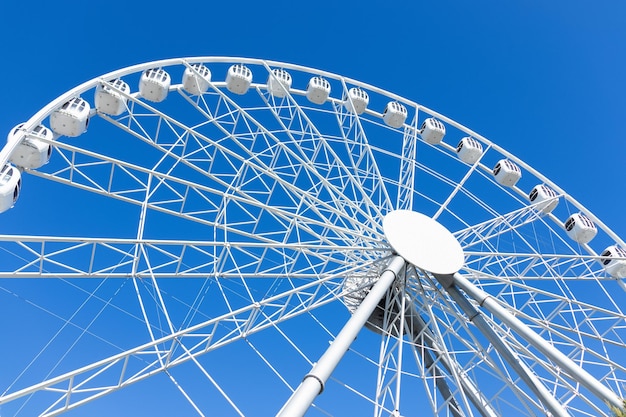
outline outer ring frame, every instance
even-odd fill
[[[626,247],[626,243],[611,229],[579,202],[534,168],[507,151],[476,132],[442,114],[413,101],[369,84],[333,73],[309,67],[277,61],[260,59],[256,58],[198,56],[200,57],[174,58],[152,61],[134,65],[113,71],[87,81],[69,90],[47,104],[24,123],[21,130],[16,134],[15,139],[11,144],[6,144],[0,151],[0,166],[4,166],[8,161],[12,152],[22,141],[26,137],[26,133],[40,124],[55,110],[72,98],[78,96],[104,82],[157,67],[167,67],[179,65],[190,66],[197,63],[208,64],[217,63],[222,64],[235,63],[265,66],[269,70],[273,67],[278,67],[330,78],[351,84],[400,102],[409,108],[429,114],[466,133],[503,156],[512,160],[522,168],[550,187],[559,195],[566,199],[572,205],[581,211],[611,238],[619,246]],[[513,189],[520,197],[527,198],[517,187]],[[557,224],[562,223],[550,213],[550,218]],[[169,91],[177,88],[182,84],[172,84]],[[589,246],[585,245],[587,251],[597,256]],[[377,113],[367,108],[366,113],[375,114]],[[441,142],[443,146],[453,150],[451,146]],[[265,85],[262,83],[253,83],[252,85]],[[339,100],[332,97],[328,100]],[[223,83],[211,81],[215,84]]]

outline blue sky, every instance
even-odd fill
[[[0,118],[0,132],[7,132],[63,92],[84,81],[116,69],[143,62],[165,58],[189,56],[243,56],[283,61],[318,68],[357,79],[409,98],[465,124],[533,166],[582,203],[622,237],[626,236],[624,213],[626,134],[626,6],[623,2],[545,1],[510,2],[492,1],[459,2],[374,1],[258,2],[200,2],[196,3],[93,1],[27,2],[5,1],[0,7],[0,42],[3,114]]]
[[[246,1],[187,4],[181,7],[172,2],[61,1],[57,2],[4,2],[0,8],[0,32],[2,39],[3,116],[0,120],[0,130],[6,132],[58,95],[85,80],[124,66],[169,57],[209,55],[257,57],[291,62],[342,74],[389,90],[426,105],[466,125],[520,157],[561,186],[622,235],[626,229],[621,206],[623,185],[626,181],[622,158],[626,155],[626,125],[622,122],[626,109],[626,26],[626,6],[620,2],[556,1],[503,2],[495,1],[461,2],[452,1],[430,2],[303,2],[275,1],[271,3]]]

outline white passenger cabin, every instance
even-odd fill
[[[402,127],[407,117],[408,113],[406,107],[402,104],[396,101],[392,101],[387,104],[383,113],[383,121],[389,126],[394,128],[398,128]]]
[[[565,229],[568,236],[577,242],[585,244],[591,241],[597,233],[596,227],[591,220],[581,213],[575,213],[568,218],[564,224]]]
[[[268,77],[267,83],[267,87],[271,95],[275,97],[281,98],[286,96],[290,89],[292,84],[292,77],[286,70],[282,69],[273,69]]]
[[[230,67],[227,73],[226,82],[226,86],[229,91],[235,94],[241,95],[246,94],[249,89],[252,82],[252,73],[249,68],[242,64],[235,64]]]
[[[127,99],[124,94],[128,95],[131,91],[129,85],[121,79],[116,79],[107,84],[101,84],[97,86],[95,94],[95,106],[97,111],[108,115],[117,116],[125,112],[127,108]]]
[[[555,209],[558,204],[559,200],[556,192],[544,184],[539,184],[533,188],[529,194],[529,200],[534,206],[537,210],[547,214],[551,212]]]
[[[21,184],[21,175],[18,169],[7,163],[0,171],[0,213],[12,208],[19,196]]]
[[[166,71],[161,68],[154,68],[144,71],[140,78],[139,87],[139,92],[141,96],[150,101],[155,102],[161,102],[165,100],[168,94],[171,83],[171,77]]]
[[[323,104],[327,100],[329,96],[331,91],[331,87],[329,82],[324,78],[317,76],[311,78],[307,86],[306,94],[306,98],[311,102],[317,104]]]
[[[354,113],[358,115],[362,114],[366,109],[369,103],[369,96],[366,91],[358,87],[354,87],[349,89],[348,93],[343,99],[344,106],[349,112]]]
[[[626,259],[618,259],[621,258],[626,258],[626,250],[616,245],[612,245],[607,248],[602,252],[601,256],[606,258],[601,261],[604,267],[608,274],[615,278],[621,279],[622,278],[626,278]]]
[[[501,185],[508,187],[513,187],[518,181],[522,175],[520,168],[513,162],[507,159],[502,159],[497,163],[493,169],[493,174],[496,181]]]
[[[10,158],[10,162],[17,166],[28,169],[38,169],[49,161],[52,149],[51,145],[46,142],[39,139],[45,139],[51,141],[55,138],[52,131],[44,126],[38,125],[29,133],[25,132],[25,136],[21,143],[12,151]],[[22,123],[11,130],[6,141],[10,143],[17,139],[17,134],[24,124]]]
[[[194,64],[190,67],[186,68],[183,74],[183,89],[193,95],[200,95],[204,93],[208,90],[211,79],[211,72],[204,64]]]
[[[421,131],[421,136],[424,141],[430,144],[439,144],[442,140],[445,135],[446,130],[442,122],[434,118],[427,118],[422,124],[420,131]]]
[[[57,110],[50,115],[50,126],[55,133],[70,137],[77,137],[86,131],[88,126],[89,121],[90,105],[83,99],[79,97],[75,97],[65,103]]]
[[[483,149],[481,143],[472,137],[468,136],[461,139],[461,140],[457,146],[456,151],[459,158],[464,162],[471,165],[475,164],[479,160],[483,153]]]

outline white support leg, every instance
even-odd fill
[[[593,394],[606,403],[619,409],[623,409],[624,405],[622,400],[611,390],[582,368],[573,361],[504,308],[494,299],[487,293],[477,287],[459,273],[455,273],[453,277],[454,284],[460,288],[480,305],[490,312],[545,355],[552,361],[560,367],[575,380],[590,390]]]
[[[454,398],[444,376],[438,368],[440,363],[450,374],[455,372],[454,366],[450,363],[449,359],[439,347],[434,343],[435,337],[424,320],[419,314],[414,305],[410,305],[407,323],[412,331],[411,335],[414,341],[423,334],[424,341],[432,352],[425,351],[421,353],[424,361],[425,367],[430,370],[435,379],[435,383],[443,398],[449,401],[449,409],[454,417],[459,417],[462,415],[458,403]],[[497,417],[495,410],[483,396],[478,388],[463,372],[457,372],[460,384],[464,392],[483,417]]]
[[[396,255],[391,261],[376,283],[326,351],[305,377],[301,383],[277,415],[277,417],[302,417],[312,404],[314,400],[324,389],[324,385],[350,346],[394,281],[405,265],[404,259]]]
[[[460,274],[456,273],[455,277],[434,275],[471,321],[522,379],[538,398],[541,403],[550,411],[551,415],[561,417],[569,417],[571,416],[549,391],[545,386],[528,367],[524,364],[510,347],[506,345],[494,331],[482,315],[459,290],[455,284],[454,278]]]

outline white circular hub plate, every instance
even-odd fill
[[[387,214],[383,221],[383,229],[388,242],[395,251],[408,262],[423,270],[437,274],[452,274],[459,271],[464,263],[464,256],[461,246],[454,236],[443,226],[435,220],[423,214],[407,210],[396,210]]]

